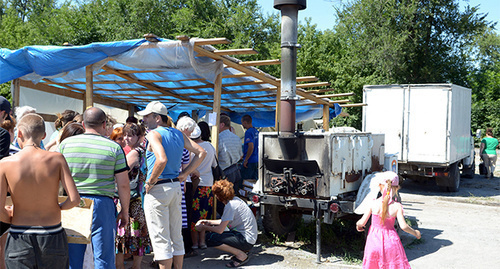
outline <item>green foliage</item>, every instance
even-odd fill
[[[330,30],[321,31],[308,19],[298,28],[298,42],[303,46],[298,51],[297,76],[316,76],[322,81],[330,81],[334,93],[355,92],[354,96],[348,98],[355,103],[362,103],[362,89],[363,85],[384,84],[427,83],[453,83],[472,88],[472,130],[494,127],[495,134],[500,132],[500,37],[493,29],[494,24],[485,20],[485,15],[478,12],[478,7],[459,8],[460,0],[354,0],[344,2],[331,10],[337,15],[336,25]],[[16,49],[29,45],[61,45],[64,41],[76,45],[141,38],[146,33],[153,33],[163,38],[174,39],[179,35],[204,38],[225,37],[232,40],[231,44],[217,46],[222,49],[251,47],[258,51],[258,55],[240,56],[241,60],[280,59],[280,16],[264,14],[256,0],[68,0],[0,0],[0,48]],[[361,128],[361,107],[343,109],[351,116],[332,119],[333,125]],[[262,70],[276,77],[280,77],[280,65],[261,66]],[[7,87],[2,86],[3,93],[8,94]]]
[[[481,129],[484,135],[486,128],[493,128],[494,135],[500,133],[500,42],[500,35],[488,27],[482,35],[477,36],[478,52],[476,56],[479,63],[479,68],[469,76],[470,85],[472,89],[472,107],[471,126],[472,130]]]
[[[11,83],[9,82],[5,83],[0,84],[0,96],[2,96],[9,100],[10,103],[12,104],[11,88]]]

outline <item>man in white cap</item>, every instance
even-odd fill
[[[145,110],[138,112],[143,118],[144,123],[151,130],[147,135],[146,155],[148,171],[145,188],[144,207],[145,215],[154,251],[154,260],[158,262],[161,269],[172,268],[172,262],[175,268],[182,268],[183,264],[184,249],[182,235],[181,201],[182,193],[180,183],[200,165],[206,154],[204,150],[180,131],[174,128],[168,127],[168,110],[160,101],[153,101],[148,104]],[[180,172],[183,147],[195,154],[190,164]]]

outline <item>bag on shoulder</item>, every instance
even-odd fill
[[[214,180],[215,181],[226,179],[225,173],[224,172],[222,168],[220,166],[217,158],[215,155],[215,159],[217,163],[216,167],[212,167],[212,172]]]

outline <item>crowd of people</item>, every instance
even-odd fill
[[[255,169],[246,178],[256,177],[255,157],[257,153],[258,133],[251,125],[251,117],[246,117],[248,137],[242,145],[238,136],[231,132],[230,119],[227,115],[220,115],[219,152],[210,144],[210,126],[204,121],[196,122],[185,112],[174,122],[163,104],[157,101],[150,102],[146,108],[138,113],[142,118],[141,122],[130,116],[125,123],[119,123],[96,106],[89,108],[82,114],[69,110],[62,111],[55,123],[56,130],[45,146],[42,141],[45,137],[45,121],[32,107],[16,107],[16,119],[12,118],[11,104],[4,98],[0,98],[0,153],[3,158],[0,163],[0,218],[6,241],[0,243],[0,252],[7,268],[124,268],[127,257],[133,260],[132,268],[141,268],[143,256],[153,252],[155,265],[160,268],[183,268],[183,258],[197,255],[201,248],[215,247],[234,255],[227,267],[238,267],[248,261],[248,252],[257,241],[257,226],[255,217],[247,204],[236,196],[243,180],[237,162],[243,162],[242,169]],[[93,200],[93,212],[91,228],[91,244],[69,244],[61,222],[61,211],[78,205],[81,197]],[[216,154],[222,167],[228,179],[215,181],[211,170],[218,165]],[[215,219],[216,198],[221,205],[219,219]],[[66,201],[59,203],[57,198],[62,195],[67,196]],[[7,195],[11,197],[12,206],[5,204]],[[90,255],[91,265],[86,264]]]

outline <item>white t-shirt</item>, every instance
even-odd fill
[[[250,244],[255,244],[257,240],[258,232],[256,219],[248,205],[244,201],[236,196],[225,205],[223,214],[221,218],[222,221],[226,221],[229,220],[228,227],[231,231],[236,231],[240,233],[244,236],[246,241]]]
[[[206,157],[204,158],[202,162],[198,167],[197,169],[200,173],[200,181],[199,186],[211,187],[214,183],[212,171],[212,167],[215,167],[217,163],[216,164],[215,155],[215,150],[211,143],[207,142],[208,141],[204,141],[200,143],[199,144],[207,153]],[[192,154],[193,158],[194,154]]]

